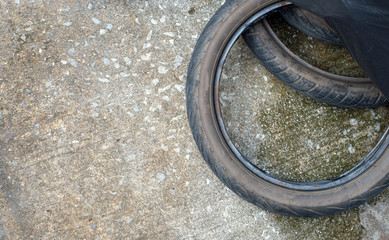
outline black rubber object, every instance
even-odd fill
[[[332,28],[327,24],[326,20],[311,13],[303,9],[296,6],[290,6],[292,7],[287,7],[280,10],[279,12],[284,20],[302,32],[311,37],[328,43],[343,46],[344,44],[342,40]]]
[[[254,204],[270,211],[286,215],[301,217],[314,217],[330,215],[354,208],[377,195],[389,185],[389,135],[387,130],[376,146],[359,164],[349,171],[333,179],[314,182],[294,182],[281,179],[266,173],[258,169],[245,159],[234,146],[226,133],[220,110],[218,88],[222,68],[226,57],[233,44],[245,29],[247,25],[259,18],[267,12],[289,4],[288,2],[281,2],[273,0],[230,0],[219,9],[206,26],[195,47],[188,69],[186,91],[187,110],[190,126],[197,145],[202,155],[210,167],[223,183],[241,197]]]
[[[268,24],[266,19],[251,26],[242,36],[251,50],[263,66],[279,79],[289,86],[303,94],[316,100],[329,104],[343,107],[360,108],[366,108],[382,106],[388,104],[387,99],[369,78],[348,77],[330,73],[313,66],[300,58],[286,47],[279,39]]]

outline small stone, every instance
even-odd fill
[[[77,67],[77,64],[75,60],[73,59],[69,59],[69,62],[72,66]]]
[[[89,3],[88,5],[88,9],[91,10],[93,8],[93,4]]]
[[[176,69],[180,66],[181,66],[184,59],[182,58],[184,57],[182,57],[178,55],[177,55],[174,60],[174,69]]]
[[[352,118],[351,120],[350,118],[350,124],[353,125],[353,126],[358,124],[358,121],[356,119]]]
[[[98,78],[99,81],[105,83],[111,82],[106,78]]]
[[[350,154],[354,154],[356,152],[354,147],[351,145],[349,145],[348,150]]]
[[[106,27],[108,29],[111,31],[113,29],[113,25],[111,24],[107,24]]]
[[[70,55],[74,55],[75,53],[75,49],[74,48],[70,48],[68,51],[69,56]]]
[[[147,41],[151,40],[153,32],[151,29],[146,38]]]
[[[185,88],[185,86],[176,84],[175,87],[179,92],[182,92]]]
[[[100,29],[100,35],[103,35],[107,33],[107,29]]]
[[[97,25],[101,23],[102,22],[98,19],[93,17],[92,19],[93,23]]]
[[[176,35],[172,32],[166,32],[163,34],[170,37],[174,37]]]
[[[168,151],[168,147],[166,145],[162,144],[161,147],[164,151]]]
[[[156,178],[161,182],[163,182],[164,181],[166,177],[165,174],[161,173],[157,173]]]
[[[104,58],[103,63],[104,61],[104,64],[108,66],[109,64],[110,66],[110,60],[108,58]]]
[[[158,72],[161,74],[165,74],[169,71],[166,67],[162,66],[158,67]]]

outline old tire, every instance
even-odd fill
[[[388,148],[389,138],[387,130],[374,149],[359,164],[349,171],[333,179],[314,182],[294,182],[281,179],[263,172],[252,165],[241,156],[231,143],[223,130],[224,126],[220,116],[220,110],[215,98],[218,94],[216,89],[220,75],[220,67],[231,46],[247,25],[254,21],[253,18],[260,17],[270,11],[289,3],[272,0],[230,0],[219,9],[206,26],[195,47],[188,70],[186,96],[188,117],[191,129],[198,148],[209,166],[222,182],[237,194],[248,201],[262,208],[281,214],[300,217],[314,217],[330,215],[354,208],[365,202],[378,194],[389,185],[389,152]]]
[[[381,106],[389,104],[386,98],[380,91],[372,81],[368,78],[347,77],[327,72],[313,66],[303,60],[291,51],[280,41],[267,22],[264,20],[253,25],[242,35],[251,50],[258,59],[262,65],[281,81],[303,94],[316,100],[329,104],[343,107],[358,108],[368,108]]]

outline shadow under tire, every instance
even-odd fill
[[[357,207],[377,195],[389,185],[389,138],[387,130],[377,145],[359,164],[349,171],[333,179],[311,182],[294,182],[281,179],[266,173],[256,168],[242,158],[229,141],[223,130],[223,125],[220,119],[220,107],[215,99],[217,92],[216,86],[220,77],[220,64],[227,51],[243,31],[242,27],[258,15],[267,14],[265,13],[289,3],[271,0],[230,0],[221,7],[211,19],[200,36],[194,50],[188,69],[186,91],[186,97],[188,120],[196,143],[203,157],[211,169],[224,184],[237,194],[246,200],[260,207],[276,213],[299,217],[315,217],[331,215]]]

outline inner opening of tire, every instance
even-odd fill
[[[229,136],[239,151],[254,165],[260,169],[274,176],[287,180],[306,182],[333,178],[351,169],[373,148],[386,128],[389,111],[385,108],[357,110],[335,107],[317,102],[299,94],[276,79],[261,66],[242,40],[237,40],[226,60],[220,81],[219,92],[219,99],[223,121]]]

